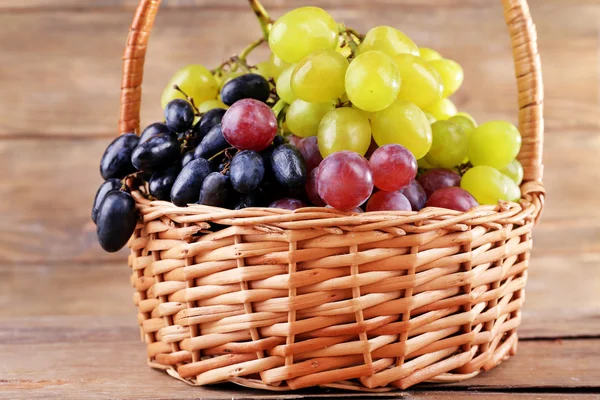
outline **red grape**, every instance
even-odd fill
[[[306,203],[305,205],[302,201],[296,199],[286,198],[285,199],[281,199],[274,202],[268,207],[273,208],[277,208],[281,209],[292,210],[292,211],[297,209],[306,207]]]
[[[370,159],[371,168],[373,172],[373,178],[375,186],[382,190],[390,192],[397,191],[407,186],[415,179],[417,171],[417,161],[411,152],[403,146],[396,144],[390,144],[379,148],[373,154]]]
[[[248,150],[261,151],[267,148],[273,141],[277,134],[278,128],[277,120],[272,110],[264,103],[260,101],[252,99],[243,99],[233,104],[227,111],[223,117],[222,122],[222,128],[223,136],[229,144],[241,150]]]
[[[425,191],[428,197],[432,195],[436,190],[446,187],[459,187],[461,179],[460,175],[452,171],[444,169],[431,169],[426,172],[419,178],[419,182]]]
[[[358,213],[364,213],[364,210],[359,207],[354,208],[356,209],[350,210],[349,211],[349,212]],[[335,208],[328,205],[324,208],[334,209]]]
[[[427,201],[427,207],[434,207],[445,208],[463,212],[479,205],[478,203],[472,195],[466,191],[458,187],[447,187],[436,190]]]
[[[317,178],[318,186],[318,194],[326,203],[339,210],[348,211],[357,208],[367,200],[373,191],[373,176],[368,162],[365,158],[354,152],[348,151],[342,151],[331,154],[321,164],[318,170]]]
[[[306,185],[305,186],[306,192],[310,200],[314,205],[318,207],[323,207],[327,205],[323,200],[318,194],[317,181],[318,168],[312,170],[307,179]]]
[[[297,147],[298,147],[299,142],[304,138],[291,134],[287,137],[289,143]]]
[[[400,191],[408,200],[412,207],[413,211],[419,211],[424,208],[427,202],[427,196],[423,188],[418,181],[415,180],[405,188]]]
[[[408,199],[404,195],[399,192],[393,192],[379,191],[372,196],[367,205],[367,212],[378,211],[412,211],[411,205]]]
[[[316,136],[304,138],[300,140],[296,146],[302,154],[306,162],[307,166],[307,172],[311,173],[310,172],[319,166],[319,165],[323,160],[318,145],[318,139]]]

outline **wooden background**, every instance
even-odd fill
[[[194,389],[146,368],[135,318],[124,253],[106,254],[98,247],[89,214],[94,193],[101,182],[97,165],[104,149],[116,134],[122,51],[136,0],[0,0],[0,398],[98,397],[123,398],[189,398],[198,397],[231,398],[232,392]],[[406,393],[407,398],[476,398],[471,389],[486,390],[485,398],[574,398],[597,398],[600,391],[600,60],[600,0],[530,0],[532,11],[538,27],[546,87],[545,183],[548,195],[544,218],[536,230],[519,355],[489,374],[452,386],[453,393],[441,394],[442,387]],[[412,37],[419,45],[433,47],[464,65],[466,80],[463,90],[454,97],[457,104],[481,121],[499,117],[516,122],[516,94],[509,42],[499,0],[264,0],[274,17],[291,7],[311,4],[327,8],[335,17],[362,31],[376,24],[394,25]],[[161,118],[159,96],[170,75],[187,63],[200,63],[213,67],[261,33],[244,0],[165,0],[149,48],[142,120],[147,124]],[[510,387],[523,394],[504,394]]]

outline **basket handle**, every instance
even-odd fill
[[[524,167],[526,181],[541,180],[543,172],[542,160],[544,127],[543,114],[543,85],[541,71],[541,63],[537,45],[537,35],[526,0],[502,0],[504,7],[504,14],[511,38],[518,91],[519,115],[519,127],[524,141],[518,158]],[[119,128],[119,133],[132,132],[139,132],[141,97],[144,64],[148,41],[161,0],[140,0],[131,26],[123,59],[123,75],[121,89],[121,102]]]

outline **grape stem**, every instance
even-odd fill
[[[270,31],[273,25],[273,21],[264,7],[259,0],[249,0],[250,7],[254,12],[261,26],[263,33],[264,39],[268,41]]]
[[[239,59],[240,60],[245,62],[252,51],[253,51],[261,45],[266,42],[266,39],[263,37],[256,40],[249,45],[244,49],[242,51],[238,57]]]
[[[279,115],[283,110],[287,104],[284,100],[280,99],[272,108],[272,110],[276,117],[279,117]]]
[[[218,157],[225,154],[229,150],[234,149],[236,148],[231,147],[229,148],[227,148],[215,154],[215,155],[208,159],[208,161],[212,161]]]
[[[195,104],[194,99],[187,95],[178,85],[174,85],[173,88],[177,91],[181,93],[192,106],[197,114],[200,114],[200,112],[198,108]]]

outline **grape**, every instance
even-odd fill
[[[517,201],[521,195],[519,187],[512,179],[493,168],[488,166],[477,166],[468,170],[464,175],[460,187],[467,191],[481,204],[495,205],[500,200],[513,201]]]
[[[174,183],[171,190],[170,196],[173,203],[178,206],[183,207],[189,204],[195,203],[199,200],[200,190],[205,179],[211,172],[211,166],[209,160],[198,158],[191,161],[182,169]]]
[[[294,211],[294,210],[306,207],[306,204],[299,200],[290,198],[286,198],[284,199],[278,200],[272,203],[269,207],[270,208],[276,208],[290,210]]]
[[[420,47],[420,56],[423,60],[430,61],[442,59],[442,57],[439,52],[429,48],[422,47],[421,49]]]
[[[374,50],[383,52],[392,57],[402,53],[406,53],[419,56],[420,52],[418,47],[410,38],[400,31],[392,27],[386,26],[379,26],[369,30],[359,48],[359,54]]]
[[[296,147],[298,147],[299,143],[303,138],[292,134],[292,135],[287,136],[288,143]]]
[[[302,156],[301,152],[294,146],[288,144],[284,144],[277,147],[273,152],[271,159],[271,164],[273,172],[277,182],[285,188],[293,188],[305,185],[307,174],[307,169],[306,162]]]
[[[91,215],[93,223],[96,223],[98,211],[101,204],[107,194],[112,191],[121,189],[122,184],[121,180],[115,178],[111,178],[104,182],[99,188],[96,194],[93,205]]]
[[[333,50],[322,50],[312,54],[305,58],[295,66],[291,79],[291,87],[295,96],[304,101],[315,103],[320,103],[337,100],[345,91],[345,75],[349,65],[348,61],[345,57]]]
[[[417,172],[417,161],[410,151],[401,145],[393,144],[389,144],[381,147],[374,152],[370,159],[370,164],[373,175],[374,185],[379,189],[390,192],[397,191],[407,186],[415,179]]]
[[[228,109],[222,120],[222,128],[223,134],[228,143],[241,150],[248,150],[261,151],[268,147],[273,141],[278,131],[277,118],[271,109],[264,103],[254,99],[244,99],[237,102]]]
[[[465,190],[458,187],[446,187],[437,190],[431,195],[427,202],[427,207],[434,207],[450,209],[465,212],[479,205],[473,196]]]
[[[167,126],[173,131],[178,133],[185,132],[192,128],[195,116],[193,106],[185,100],[179,99],[175,99],[168,103],[164,111]]]
[[[367,118],[359,111],[355,109],[347,107],[335,109],[326,114],[319,125],[318,142],[321,155],[325,157],[336,152],[346,150],[353,151],[362,155],[366,154],[371,142],[371,126]]]
[[[276,76],[278,76],[278,71],[271,61],[264,61],[259,63],[252,69],[256,71],[257,75],[258,74],[265,78],[267,80],[272,79],[270,78],[276,79]]]
[[[312,170],[309,174],[305,185],[305,189],[309,199],[315,206],[319,207],[323,207],[327,204],[323,200],[319,195],[318,191],[317,182],[318,168]]]
[[[462,115],[456,115],[447,120],[461,127],[469,139],[476,127],[477,129],[477,123],[472,118]]]
[[[216,108],[209,111],[205,113],[199,121],[194,127],[192,131],[192,135],[197,139],[202,140],[210,131],[213,127],[221,123],[222,119],[226,112],[225,109]]]
[[[419,168],[424,169],[431,169],[436,168],[436,167],[427,161],[426,157],[420,158],[422,159],[417,160],[417,164]]]
[[[426,160],[433,166],[445,168],[451,168],[461,163],[467,155],[469,143],[469,139],[466,133],[460,126],[448,121],[438,121],[431,126],[433,135],[433,141],[431,149],[426,156]]]
[[[276,85],[276,90],[279,97],[289,104],[292,104],[297,98],[292,89],[291,84],[291,79],[295,68],[295,64],[290,66],[282,72],[277,80]]]
[[[138,217],[135,200],[130,194],[122,191],[115,190],[107,193],[99,208],[97,216],[97,234],[100,245],[106,251],[111,253],[116,252],[125,246],[134,232],[137,224]]]
[[[222,76],[219,88],[221,91],[225,85],[232,80],[237,78],[246,74],[248,72],[242,71],[228,71]]]
[[[259,153],[254,151],[246,150],[237,153],[232,160],[230,170],[231,183],[234,189],[240,193],[247,193],[251,192],[257,188],[263,180],[265,173],[265,168],[263,160]]]
[[[173,133],[159,134],[140,144],[135,148],[131,156],[131,162],[136,169],[140,171],[151,171],[173,164],[180,156],[181,151],[177,136]]]
[[[189,162],[195,159],[194,153],[193,151],[189,151],[183,155],[181,162],[181,168],[185,167]]]
[[[265,78],[257,74],[246,74],[229,81],[224,86],[221,93],[221,98],[224,104],[230,106],[240,100],[249,98],[257,100],[262,102],[266,102],[270,95],[270,84]]]
[[[103,154],[100,165],[100,172],[103,179],[107,180],[113,178],[117,178],[121,179],[135,171],[135,169],[131,162],[131,156],[134,150],[138,146],[139,140],[137,135],[133,133],[129,133],[120,136],[111,142]]]
[[[426,61],[418,57],[411,54],[400,54],[395,57],[396,64],[402,78],[402,83],[399,94],[399,98],[404,100],[411,101],[421,108],[425,108],[441,100],[443,92],[443,87],[441,79],[435,69]]]
[[[194,159],[206,158],[207,159],[212,157],[223,150],[224,150],[230,146],[223,136],[221,124],[216,124],[208,133],[202,140],[194,152]]]
[[[314,7],[302,7],[291,11],[279,18],[273,25],[269,35],[269,45],[271,50],[277,57],[286,62],[291,63],[296,63],[315,51],[327,49],[335,50],[338,42],[338,30],[337,23],[327,12],[320,8]]]
[[[372,121],[372,126],[373,136],[378,145],[381,146],[388,144],[400,144],[412,152],[416,159],[424,157],[430,149],[432,144],[432,130],[427,118],[420,108],[410,102],[402,100],[396,100],[389,108],[377,113]]]
[[[198,106],[198,111],[201,113],[206,113],[212,110],[217,109],[221,109],[225,110],[229,107],[227,105],[223,103],[220,99],[213,99],[205,101]]]
[[[472,134],[469,141],[468,158],[474,166],[485,165],[500,169],[504,168],[518,155],[521,145],[521,136],[517,128],[508,122],[502,121],[492,121],[480,125]]]
[[[286,120],[289,130],[296,135],[302,137],[317,136],[319,125],[324,116],[335,107],[335,102],[317,103],[311,103],[298,99],[292,103],[288,109],[286,116]]]
[[[362,112],[367,118],[368,119],[371,121],[374,117],[376,113],[375,112],[371,112],[363,110],[359,108],[355,105],[353,103],[352,108]]]
[[[349,151],[342,151],[333,154],[325,158],[318,169],[317,179],[318,191],[319,196],[329,205],[337,209],[344,211],[352,210],[358,207],[366,201],[370,196],[373,190],[373,176],[368,161],[363,157],[356,153]]]
[[[431,169],[426,172],[420,177],[418,181],[425,191],[428,198],[437,190],[446,187],[460,186],[461,182],[461,176],[452,171],[444,169]]]
[[[447,59],[441,59],[437,60],[433,60],[428,63],[437,71],[443,83],[443,96],[448,97],[455,93],[459,89],[462,84],[464,79],[464,75],[462,67],[455,61]]]
[[[432,124],[436,122],[437,120],[433,115],[428,112],[424,112],[425,115],[429,123]]]
[[[424,189],[419,182],[415,180],[405,188],[400,191],[408,200],[410,202],[413,211],[419,211],[425,207],[427,200],[427,196]]]
[[[242,195],[238,203],[234,207],[235,210],[240,210],[240,209],[256,207],[260,207],[261,203],[261,192],[252,192],[247,194]]]
[[[306,162],[307,168],[307,173],[309,173],[313,170],[318,167],[323,160],[319,149],[317,137],[312,136],[301,140],[296,147],[299,149],[303,157]]]
[[[205,101],[217,98],[219,86],[215,78],[208,69],[201,65],[188,65],[177,72],[172,78],[163,92],[161,100],[163,110],[171,100],[178,99],[185,99],[185,96],[175,89],[173,85],[176,85],[194,100],[195,104],[200,104]]]
[[[357,207],[353,209],[352,210],[348,210],[347,212],[359,214],[364,212],[363,208]],[[324,208],[334,209],[336,209],[335,208],[329,205],[328,205]]]
[[[435,103],[424,110],[426,112],[430,114],[437,120],[447,120],[457,114],[457,109],[453,102],[449,99],[445,98],[440,101]]]
[[[522,165],[519,161],[515,159],[507,165],[507,166],[500,170],[500,172],[507,176],[511,179],[518,185],[522,183],[524,175],[524,171]]]
[[[404,195],[399,192],[394,192],[380,191],[372,195],[367,205],[367,212],[382,211],[412,211],[412,207],[408,199]]]
[[[218,172],[213,172],[204,179],[200,192],[199,204],[217,207],[221,207],[225,205],[231,194],[231,183],[229,177]]]
[[[275,80],[280,76],[283,71],[289,67],[291,67],[289,63],[285,62],[276,56],[275,54],[271,53],[269,61],[270,61],[273,67],[273,72],[274,70],[275,74],[273,77]]]
[[[155,172],[152,176],[149,181],[149,193],[154,197],[159,200],[170,201],[170,196],[171,190],[175,181],[177,178],[181,169],[178,164],[169,168],[165,170]]]
[[[162,133],[168,133],[172,132],[170,128],[164,123],[153,123],[144,129],[139,139],[139,143],[143,143],[150,138]]]
[[[359,108],[369,112],[375,112],[383,110],[389,107],[397,98],[400,90],[401,82],[401,77],[397,67],[393,59],[389,56],[379,51],[368,51],[360,55],[353,60],[347,70],[345,78],[345,85],[347,94],[351,102]]]

